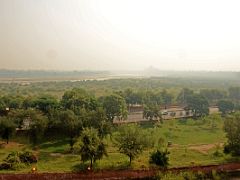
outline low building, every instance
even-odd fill
[[[162,114],[162,119],[165,120],[175,119],[188,118],[193,117],[193,113],[191,110],[187,110],[183,107],[179,106],[171,106],[160,110]],[[144,109],[142,105],[132,105],[128,107],[128,115],[127,119],[123,119],[115,118],[114,119],[113,123],[117,123],[116,124],[120,123],[124,123],[141,122],[145,122],[150,120],[144,118],[143,115],[143,109]],[[219,111],[218,107],[216,106],[212,107],[209,107],[209,113],[211,114],[218,113]]]

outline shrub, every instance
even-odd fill
[[[36,163],[37,162],[37,158],[32,152],[28,151],[23,151],[25,152],[21,152],[19,155],[20,161],[23,163],[29,164]]]
[[[169,164],[169,159],[168,155],[171,153],[166,149],[165,151],[162,151],[158,150],[154,152],[150,155],[150,159],[149,162],[150,164],[154,164],[161,167],[166,168],[167,168],[167,167]]]
[[[5,170],[9,169],[16,170],[21,168],[25,166],[30,164],[35,163],[37,162],[37,158],[32,152],[28,151],[19,152],[15,151],[17,152],[12,152],[8,154],[8,155],[3,161],[0,165],[0,170],[6,169]]]
[[[4,170],[11,169],[11,164],[9,163],[4,162],[0,164],[0,170]]]

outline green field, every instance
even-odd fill
[[[95,169],[121,169],[125,168],[140,169],[146,169],[151,167],[148,162],[150,153],[157,148],[164,148],[167,146],[167,142],[172,142],[168,149],[170,152],[170,167],[174,167],[198,165],[217,164],[233,160],[230,155],[226,155],[222,152],[224,143],[226,142],[225,134],[223,130],[223,119],[217,115],[211,115],[209,117],[197,120],[187,119],[189,120],[170,120],[166,121],[162,124],[147,123],[141,124],[141,128],[149,134],[149,138],[154,142],[151,148],[146,149],[138,158],[134,159],[131,167],[128,167],[128,157],[119,153],[117,148],[114,145],[113,141],[116,131],[105,139],[107,146],[108,156],[99,161],[95,165]],[[51,141],[46,141],[35,148],[35,152],[38,157],[38,163],[35,165],[39,172],[66,172],[79,171],[83,165],[80,160],[80,156],[75,154],[68,153],[69,147],[67,139],[63,138],[58,138],[57,140]],[[22,150],[28,148],[33,148],[28,145],[21,145],[21,143],[15,141],[10,143],[9,145],[3,145],[0,149],[0,160],[4,159],[10,151]],[[26,167],[14,172],[29,172],[32,167],[28,166]],[[14,171],[0,171],[3,172],[12,172]]]

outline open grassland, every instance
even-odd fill
[[[194,120],[190,119],[186,120],[170,120],[166,121],[162,124],[150,123],[141,124],[141,128],[143,128],[149,136],[149,141],[153,142],[151,146],[141,154],[138,158],[134,159],[131,167],[128,167],[128,157],[119,153],[118,150],[114,144],[114,137],[117,132],[113,132],[112,136],[108,136],[105,140],[106,144],[108,144],[108,156],[99,161],[96,162],[95,167],[97,169],[123,169],[127,168],[138,169],[147,169],[151,167],[149,164],[149,155],[154,149],[167,147],[168,142],[171,144],[168,148],[170,152],[170,167],[175,167],[199,165],[216,164],[232,161],[232,156],[223,154],[223,145],[226,141],[225,134],[223,130],[223,119],[217,115],[211,115],[211,116],[198,120]],[[34,151],[38,157],[38,163],[35,165],[39,172],[67,172],[78,171],[84,166],[81,163],[79,155],[68,153],[69,147],[67,139],[63,138],[51,141],[46,141],[35,148]],[[12,142],[8,145],[3,145],[0,149],[0,162],[4,159],[10,151],[16,151],[31,148],[29,145],[24,145],[17,142]],[[29,172],[31,168],[28,166],[16,172]],[[0,171],[1,172],[12,172],[14,171]]]

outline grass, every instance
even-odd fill
[[[149,156],[152,151],[158,147],[166,146],[167,142],[170,141],[174,144],[168,148],[170,152],[170,167],[188,166],[197,165],[217,164],[229,161],[232,158],[222,153],[222,147],[213,146],[208,150],[202,151],[190,148],[192,145],[201,147],[202,144],[217,144],[226,142],[225,134],[223,130],[223,120],[217,116],[209,116],[208,118],[197,120],[172,120],[166,121],[162,124],[155,125],[151,123],[142,124],[141,126],[150,136],[149,138],[154,141],[154,146],[146,150],[132,162],[131,168],[136,169],[145,169],[151,167],[149,164]],[[36,152],[38,154],[39,160],[36,165],[39,172],[69,172],[76,171],[82,167],[80,156],[67,153],[69,148],[68,141],[63,138],[59,138],[58,140],[45,142],[39,145]],[[123,169],[128,168],[128,157],[122,154],[120,154],[112,141],[112,138],[108,137],[107,136],[106,141],[108,145],[108,156],[97,162],[95,166],[96,169]],[[31,147],[27,145],[21,146],[14,142],[10,147],[0,148],[0,162],[4,159],[10,151],[17,151]],[[32,166],[21,169],[16,172],[29,172]],[[215,156],[214,153],[217,149],[221,152],[219,156]],[[6,172],[9,173],[14,171],[0,171],[2,173]],[[159,145],[159,138],[163,139]]]

